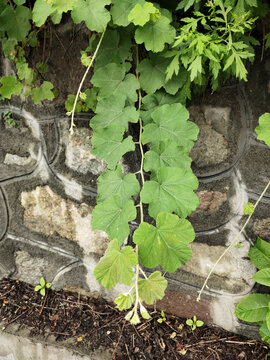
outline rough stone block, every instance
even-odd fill
[[[234,167],[242,153],[245,146],[246,136],[246,132],[245,118],[240,104],[238,94],[236,89],[228,89],[224,88],[217,93],[205,96],[203,105],[196,103],[189,108],[190,116],[190,120],[194,121],[199,126],[200,130],[198,140],[191,152],[191,156],[194,162],[193,167],[196,175],[202,178],[220,174],[227,172]]]
[[[62,237],[75,242],[82,248],[85,254],[93,253],[103,254],[107,246],[109,240],[106,233],[98,230],[92,231],[91,226],[91,219],[92,207],[84,203],[77,204],[69,200],[65,200],[51,190],[49,186],[36,187],[32,192],[21,192],[21,203],[24,209],[24,215],[23,222],[26,227],[32,231],[41,233],[49,237],[53,237],[54,233],[58,234]]]
[[[12,106],[0,108],[0,181],[31,173],[36,168],[41,155],[41,147],[38,130],[36,124],[32,115],[17,108]],[[10,126],[7,121],[3,119],[3,113],[10,110],[12,118],[13,118],[17,125]]]
[[[251,145],[245,155],[241,160],[239,164],[239,169],[241,172],[248,191],[259,195],[264,189],[268,182],[270,178],[270,152],[269,148],[262,147],[258,145]],[[270,196],[270,188],[265,195]]]
[[[85,187],[93,189],[95,192],[96,186],[96,179],[106,168],[106,162],[91,154],[92,145],[91,144],[91,132],[89,126],[89,119],[84,117],[76,119],[77,126],[74,130],[74,134],[71,138],[69,132],[70,122],[69,118],[60,119],[59,124],[59,131],[60,137],[59,142],[60,150],[58,155],[52,166],[55,172],[70,179],[76,180],[76,182]]]
[[[231,217],[231,212],[234,205],[232,204],[235,193],[235,180],[233,176],[227,176],[227,177],[205,183],[201,182],[199,185],[199,189],[195,192],[199,199],[199,205],[193,214],[190,215],[188,219],[189,219],[197,232],[208,230],[212,230],[221,226],[227,223]]]

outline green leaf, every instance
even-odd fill
[[[40,284],[43,288],[44,287],[46,283],[44,277],[41,277],[40,280]]]
[[[18,71],[17,73],[20,80],[24,80],[25,78],[25,82],[28,84],[30,84],[33,82],[34,78],[34,73],[33,69],[29,68],[27,63],[16,63],[17,71]]]
[[[89,108],[94,111],[95,111],[97,103],[97,89],[95,88],[90,88],[92,89],[87,89],[85,92],[86,96],[85,103],[87,106]]]
[[[36,65],[37,70],[42,74],[46,73],[47,71],[48,73],[48,65],[45,63],[37,62]]]
[[[106,161],[110,169],[114,168],[116,164],[122,157],[126,152],[133,151],[135,150],[135,145],[133,141],[131,136],[129,136],[123,140],[123,129],[116,125],[112,124],[105,128],[100,128],[100,127],[96,129],[92,138],[92,144],[94,148],[91,152]]]
[[[165,294],[165,291],[167,287],[167,280],[162,276],[161,272],[157,271],[153,272],[148,278],[149,279],[142,279],[138,281],[138,287],[140,300],[146,303],[147,304],[152,304],[157,300],[159,300],[163,298]]]
[[[129,294],[119,294],[117,298],[113,301],[117,304],[116,309],[117,307],[120,311],[129,309],[131,307],[134,302],[134,296],[133,296]]]
[[[95,64],[95,72],[97,69],[110,63],[119,63],[117,64],[123,63],[124,65],[126,59],[130,56],[131,40],[131,36],[129,32],[125,29],[126,31],[119,29],[116,30],[108,29],[106,31],[100,47],[97,54]]]
[[[73,9],[75,4],[77,3],[77,0],[54,0],[51,2],[52,6],[52,11],[56,11],[55,10],[60,14],[64,13],[62,12],[67,12]]]
[[[0,14],[0,30],[7,32],[9,38],[12,38],[22,42],[26,37],[31,27],[30,21],[31,17],[31,11],[27,7],[23,6],[18,6],[13,10],[10,5]]]
[[[142,100],[143,105],[142,106],[141,116],[145,125],[150,122],[152,122],[151,113],[152,115],[153,109],[154,110],[161,106],[165,104],[171,104],[181,102],[179,96],[174,96],[167,94],[164,90],[160,90],[153,94],[144,96]]]
[[[111,124],[115,124],[124,129],[124,130],[128,130],[128,122],[136,123],[138,120],[139,114],[134,106],[129,106],[125,107],[126,97],[125,95],[119,95],[115,94],[107,98],[101,99],[98,103],[96,109],[96,115],[92,118],[90,122],[90,126],[94,129],[98,127],[106,127]]]
[[[157,180],[146,181],[141,192],[141,199],[143,203],[149,204],[149,215],[156,219],[160,212],[174,212],[184,218],[194,212],[199,203],[197,196],[193,192],[198,186],[198,180],[191,170],[184,170],[174,167],[164,167],[157,170]]]
[[[176,32],[173,26],[170,25],[170,19],[167,17],[162,15],[156,22],[151,21],[147,23],[142,27],[137,28],[135,32],[135,41],[139,44],[144,43],[146,50],[156,52],[161,52],[164,48],[166,43],[170,44],[173,42],[176,35]]]
[[[166,91],[166,92],[172,95],[175,95],[178,91],[181,88],[185,86],[188,84],[189,78],[189,74],[187,70],[184,68],[182,66],[178,75],[173,75],[171,79],[163,85]]]
[[[251,247],[248,255],[253,264],[259,269],[269,268],[270,266],[270,244],[267,242],[258,237],[254,247]]]
[[[36,0],[34,4],[33,11],[32,10],[33,16],[33,21],[35,22],[36,26],[41,27],[45,22],[48,16],[53,12],[52,7],[52,5],[44,0]]]
[[[10,39],[3,38],[5,39],[1,39],[1,43],[2,49],[4,53],[4,55],[10,59],[10,60],[14,60],[15,56],[15,46],[17,45],[18,41],[14,39]]]
[[[34,291],[38,292],[36,291],[38,291],[43,287],[39,285],[38,285],[34,288]]]
[[[110,11],[112,16],[113,22],[115,25],[122,26],[126,26],[131,22],[128,18],[128,16],[131,11],[134,7],[134,0],[112,0],[112,4],[113,4]],[[143,0],[137,0],[136,3],[142,5],[143,5],[145,1]]]
[[[266,322],[264,321],[260,328],[260,331],[259,332],[262,339],[262,341],[268,342],[270,345],[270,331],[267,326]]]
[[[168,66],[166,70],[166,78],[165,80],[166,82],[172,78],[173,74],[178,75],[179,71],[179,60],[180,52],[173,57],[173,59]]]
[[[268,286],[270,286],[270,266],[269,268],[265,268],[258,271],[253,277],[254,280],[260,284]]]
[[[121,165],[118,165],[116,170],[107,170],[99,177],[97,181],[98,189],[98,197],[97,199],[98,203],[103,202],[113,194],[119,194],[123,202],[131,199],[131,196],[138,194],[140,190],[140,185],[134,174],[127,174],[125,177],[122,172]]]
[[[189,116],[187,109],[183,105],[179,104],[170,104],[172,105],[165,104],[152,112],[153,123],[148,124],[144,127],[144,131],[142,135],[142,140],[143,144],[150,143],[155,143],[169,139],[173,140],[177,145],[182,146],[187,150],[185,151],[190,151],[194,144],[197,138],[199,130],[196,124],[192,122],[187,121]]]
[[[54,25],[55,24],[60,24],[60,23],[62,19],[62,13],[58,13],[58,11],[54,11],[51,15],[51,19]]]
[[[109,289],[114,287],[119,282],[129,286],[131,282],[134,275],[132,267],[137,264],[137,257],[132,247],[128,246],[124,247],[121,251],[117,239],[113,239],[115,240],[111,241],[104,255],[101,259],[99,263],[94,270],[94,275],[97,281],[101,283],[105,288]]]
[[[192,161],[187,152],[183,148],[178,146],[174,141],[169,140],[165,141],[162,141],[156,144],[151,145],[151,150],[145,153],[144,170],[149,171],[156,174],[159,168],[164,167],[178,167],[184,170],[190,169],[191,163]]]
[[[197,320],[196,323],[197,328],[198,327],[202,327],[204,324],[204,322],[200,320]]]
[[[190,222],[185,219],[180,219],[177,215],[166,213],[159,213],[157,217],[156,227],[147,223],[141,223],[138,229],[134,233],[133,241],[139,246],[139,258],[142,264],[150,268],[160,265],[164,268],[165,271],[174,272],[184,263],[192,257],[191,249],[188,247],[188,243],[193,241],[195,237],[195,232]]]
[[[43,296],[45,296],[46,291],[44,287],[40,289],[40,294]]]
[[[23,5],[26,1],[27,0],[14,0],[14,3],[19,6],[19,5]]]
[[[145,59],[141,62],[137,68],[137,70],[140,74],[139,81],[142,89],[149,94],[153,94],[154,92],[162,87],[165,81],[165,76],[166,78],[165,72],[168,65],[168,59],[161,56],[155,55],[150,54],[149,59]]]
[[[248,202],[249,203],[245,203],[244,206],[244,215],[251,215],[254,211],[254,205],[252,203]]]
[[[270,48],[270,33],[268,33],[265,37],[266,42],[265,43],[265,49],[266,49]]]
[[[105,231],[109,235],[111,239],[117,238],[120,244],[122,244],[128,235],[130,231],[128,223],[136,218],[136,209],[132,200],[127,201],[123,202],[119,194],[114,194],[116,195],[112,195],[103,202],[99,204],[94,208],[92,216],[92,229],[95,230],[96,229]]]
[[[258,126],[254,129],[258,136],[257,137],[258,139],[264,141],[269,147],[270,145],[270,113],[266,113],[259,117],[259,126]]]
[[[4,98],[11,99],[11,96],[14,95],[20,95],[23,85],[22,86],[21,82],[17,81],[16,77],[12,76],[5,76],[1,78],[0,79],[1,84],[2,82],[2,87],[0,87],[0,93]]]
[[[242,320],[249,322],[256,322],[265,320],[266,313],[268,312],[268,304],[270,300],[270,295],[264,294],[251,294],[244,299],[239,302],[235,310],[235,316]]]
[[[159,10],[151,3],[146,1],[142,7],[140,4],[136,4],[131,11],[128,16],[128,20],[136,25],[143,26],[150,20],[152,14],[153,15],[158,19],[161,15]]]
[[[85,21],[86,26],[92,31],[103,32],[106,26],[110,20],[110,12],[104,6],[111,4],[111,0],[77,0],[74,6],[74,8],[71,14],[73,21],[77,24],[83,21]]]
[[[65,109],[69,112],[73,110],[73,108],[76,96],[73,94],[69,94],[67,100],[65,102]],[[75,112],[80,112],[81,110],[81,106],[77,101],[75,108]]]
[[[125,76],[125,66],[113,63],[111,63],[103,67],[98,69],[93,76],[91,80],[92,84],[97,87],[101,88],[99,94],[99,98],[112,96],[114,94],[122,95],[126,95],[127,99],[133,102],[137,101],[137,94],[136,90],[140,87],[137,79],[133,74],[129,74]]]
[[[50,283],[46,283],[46,287],[47,289],[51,288],[52,284]]]
[[[193,326],[193,320],[191,319],[187,319],[186,322],[187,325],[189,326]]]
[[[33,102],[36,104],[43,100],[47,99],[49,100],[53,100],[55,96],[53,92],[51,91],[53,88],[52,82],[44,81],[42,85],[38,88],[36,88],[32,89],[31,94]]]
[[[188,69],[191,73],[190,74],[190,80],[193,81],[197,76],[203,72],[202,65],[202,58],[201,56],[197,56],[190,64]]]

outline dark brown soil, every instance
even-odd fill
[[[124,314],[115,309],[114,305],[102,299],[89,298],[76,293],[49,290],[44,297],[34,291],[33,287],[20,281],[6,279],[0,281],[0,320],[6,329],[11,324],[17,323],[19,327],[29,329],[32,336],[42,336],[45,340],[51,334],[56,335],[56,341],[62,341],[66,339],[73,340],[74,347],[85,353],[102,347],[111,349],[112,359],[157,359],[161,360],[180,359],[205,360],[253,360],[268,359],[270,348],[268,344],[249,339],[212,327],[204,326],[193,331],[185,324],[186,320],[165,314],[166,320],[160,324],[156,321],[162,316],[157,312],[153,312],[151,319],[143,322],[136,327],[129,324],[124,318]]]

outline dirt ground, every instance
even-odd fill
[[[209,360],[265,360],[270,359],[270,345],[250,339],[213,327],[204,326],[193,331],[190,327],[185,324],[186,319],[179,318],[165,314],[166,319],[161,324],[157,321],[162,315],[158,312],[151,313],[152,318],[136,326],[132,326],[124,318],[125,314],[117,310],[113,304],[101,299],[90,298],[79,294],[65,291],[54,291],[49,289],[44,298],[28,284],[18,281],[6,279],[0,281],[0,318],[1,326],[7,329],[10,324],[16,324],[20,327],[30,330],[30,336],[41,336],[45,339],[53,333],[57,341],[68,340],[72,347],[85,354],[100,347],[110,349],[113,360],[136,359],[161,359],[165,360],[176,359]]]

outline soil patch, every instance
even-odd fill
[[[157,320],[162,316],[157,312],[151,313],[152,318],[134,327],[123,318],[125,314],[115,309],[114,304],[107,302],[103,299],[90,298],[76,293],[49,290],[43,298],[31,285],[16,280],[5,279],[0,281],[0,321],[6,330],[10,324],[16,323],[20,329],[28,329],[31,336],[46,339],[53,334],[59,343],[66,339],[76,351],[86,354],[99,348],[107,348],[111,350],[112,360],[129,359],[161,359],[165,360],[176,359],[209,360],[253,360],[268,359],[270,348],[268,344],[230,333],[218,328],[204,326],[193,331],[185,323],[185,319],[165,314],[166,320],[160,324]]]

